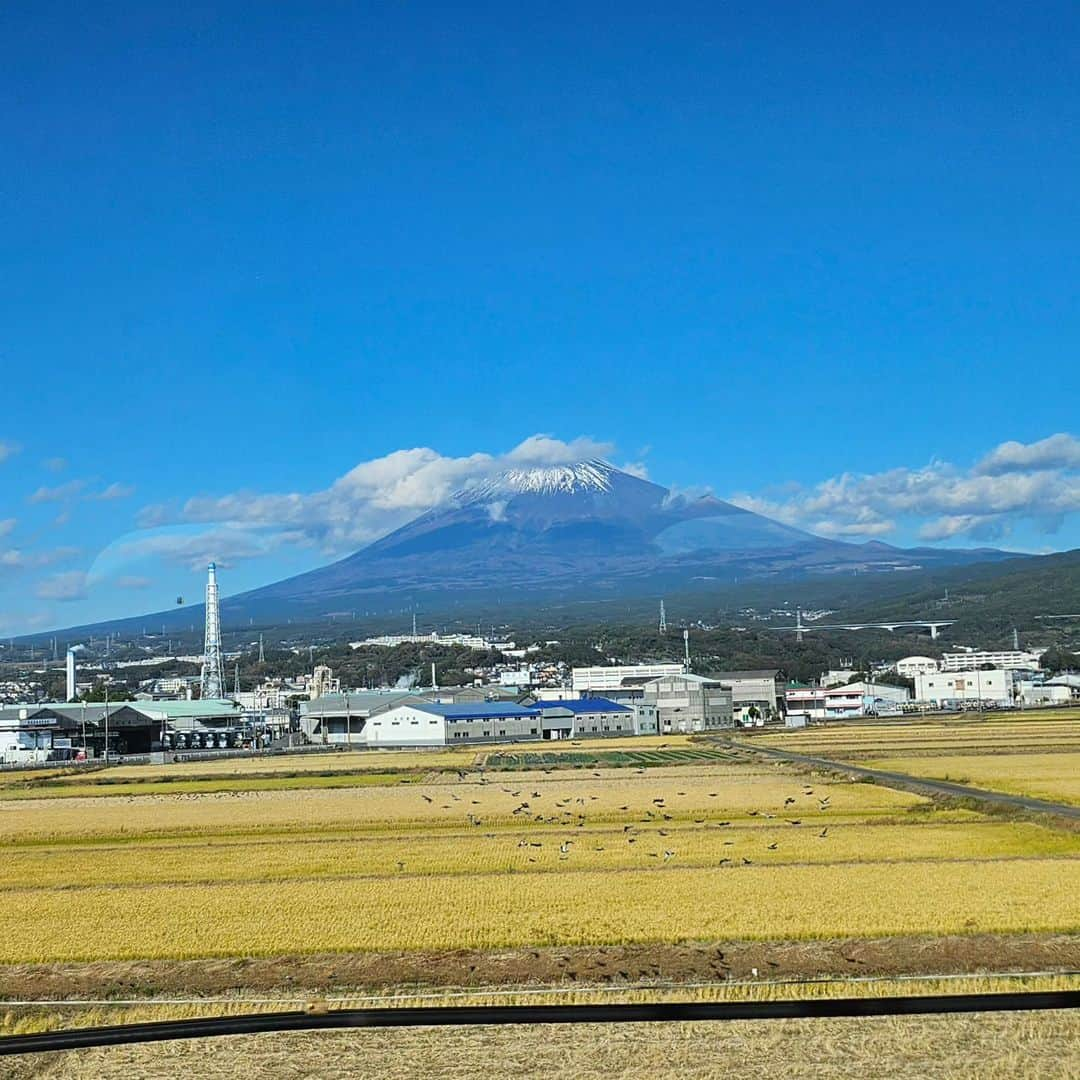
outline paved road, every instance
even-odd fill
[[[851,775],[871,778],[883,784],[916,792],[976,799],[1034,812],[1048,813],[1080,820],[1080,808],[1033,798],[977,788],[948,781],[923,778],[901,773],[872,769],[850,763],[784,750],[762,747],[749,742],[731,740],[729,744],[736,748],[784,760],[845,772]]]

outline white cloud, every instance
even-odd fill
[[[55,574],[40,581],[37,586],[36,593],[39,598],[64,602],[79,600],[84,598],[86,594],[86,575],[84,571],[75,570]]]
[[[42,486],[29,496],[29,502],[37,504],[48,502],[57,502],[72,498],[78,495],[86,485],[84,480],[73,480],[66,483],[53,487]]]
[[[999,475],[1010,472],[1019,471],[1074,469],[1080,468],[1080,439],[1066,433],[1058,433],[1047,438],[1028,444],[1011,441],[1003,443],[980,461],[974,472],[985,475]]]
[[[178,506],[150,505],[139,514],[140,525],[148,527],[181,522],[244,526],[251,547],[267,542],[254,534],[259,529],[285,530],[286,542],[316,544],[328,555],[349,552],[393,530],[423,512],[448,501],[456,491],[466,489],[509,467],[564,464],[588,458],[608,456],[614,447],[586,437],[566,442],[538,433],[502,455],[477,453],[461,457],[445,457],[429,447],[405,449],[359,464],[324,490],[307,493],[267,493],[241,492],[220,497],[194,497]]]
[[[0,463],[3,463],[11,457],[20,452],[21,448],[18,444],[0,440]]]
[[[223,568],[228,568],[243,560],[261,557],[288,543],[302,543],[304,538],[289,530],[275,531],[261,531],[225,525],[201,531],[185,531],[180,533],[167,531],[130,536],[110,546],[109,552],[112,558],[121,562],[149,558],[160,558],[201,573],[211,560]]]
[[[62,546],[57,548],[34,552],[29,552],[15,548],[0,551],[0,566],[15,567],[24,569],[44,567],[67,561],[82,554],[82,550],[78,547],[68,546]]]
[[[135,486],[114,482],[105,487],[104,489],[87,497],[91,499],[107,501],[129,497],[135,493]]]
[[[46,459],[42,462],[43,466],[50,471],[55,472],[60,472],[67,468],[68,463],[66,459],[62,457],[51,457]]]
[[[641,461],[635,462],[627,462],[618,467],[623,471],[642,480],[648,480],[649,476],[648,469],[645,463]]]
[[[0,520],[0,537],[6,536],[11,534],[17,525],[17,519],[13,517]]]
[[[915,519],[921,539],[933,541],[963,536],[980,541],[1000,539],[1019,521],[1033,522],[1043,533],[1057,532],[1067,515],[1080,510],[1080,440],[1064,433],[1030,444],[1002,443],[968,471],[938,460],[918,468],[898,468],[874,474],[845,473],[806,488],[789,489],[776,496],[734,495],[731,502],[786,523],[834,537],[871,537],[889,535],[897,526],[897,518]]]

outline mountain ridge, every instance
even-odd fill
[[[316,621],[341,612],[400,609],[403,596],[429,609],[458,607],[467,602],[501,604],[507,596],[529,596],[541,604],[546,596],[608,599],[741,581],[784,581],[848,573],[890,574],[1016,557],[993,549],[904,549],[873,540],[862,544],[824,538],[708,495],[685,496],[595,458],[562,465],[512,468],[456,491],[449,499],[348,556],[327,565],[222,600],[224,624]],[[170,626],[190,623],[195,607],[93,625],[93,629],[147,620]]]

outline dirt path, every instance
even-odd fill
[[[733,942],[479,951],[366,953],[172,961],[137,961],[8,966],[0,968],[0,998],[11,1000],[67,999],[280,992],[288,995],[415,988],[523,986],[527,985],[584,986],[709,982],[729,980],[857,976],[1080,970],[1080,935],[1034,934],[907,937],[780,942]]]
[[[756,746],[751,743],[731,740],[730,746],[756,754],[855,776],[868,778],[886,785],[919,794],[942,795],[957,798],[965,798],[1031,812],[1044,813],[1080,820],[1080,807],[968,786],[948,781],[923,778],[901,773],[867,768],[850,762],[830,759],[785,750]]]

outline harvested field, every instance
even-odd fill
[[[93,1078],[201,1076],[207,1078],[315,1078],[349,1076],[389,1076],[464,1080],[493,1073],[505,1077],[591,1080],[612,1077],[716,1077],[737,1069],[739,1076],[772,1080],[777,1076],[814,1078],[915,1077],[935,1078],[973,1076],[1004,1080],[1075,1077],[1080,1018],[1073,1010],[1060,1012],[891,1018],[873,1018],[599,1026],[556,1026],[470,1029],[458,1028],[273,1034],[113,1048],[22,1058],[11,1077]]]

